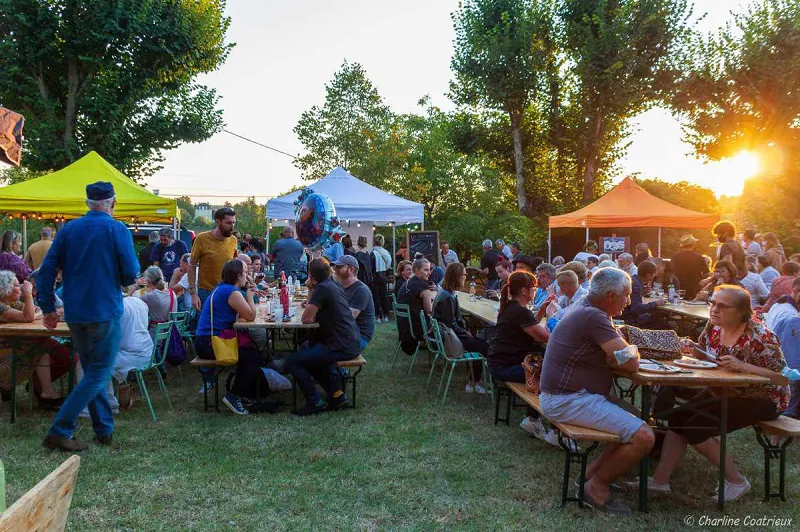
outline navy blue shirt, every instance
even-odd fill
[[[274,245],[272,251],[274,258],[274,271],[276,280],[280,276],[280,272],[283,271],[287,277],[300,271],[300,260],[304,250],[302,243],[291,237],[279,239]]]
[[[157,262],[164,275],[165,280],[169,282],[175,269],[179,266],[180,259],[184,254],[189,253],[185,243],[179,240],[175,240],[170,246],[163,246],[160,242],[153,247],[150,258],[153,263]]]
[[[101,211],[89,211],[84,217],[67,223],[57,235],[41,267],[37,280],[39,299],[44,313],[56,312],[54,288],[57,270],[61,269],[63,276],[63,293],[65,321],[77,323],[97,323],[120,319],[123,314],[122,292],[121,287],[133,284],[138,276],[139,264],[133,245],[132,235],[125,225]]]

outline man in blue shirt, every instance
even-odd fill
[[[274,264],[274,270],[275,278],[278,279],[282,270],[287,277],[292,276],[297,279],[297,273],[301,273],[300,262],[304,249],[303,244],[294,238],[294,232],[293,228],[286,225],[281,233],[283,237],[276,242],[272,249],[271,258]],[[305,270],[301,272],[305,275]]]
[[[38,290],[46,328],[53,329],[59,324],[54,289],[57,270],[61,270],[63,275],[64,318],[72,334],[73,345],[80,358],[85,375],[63,403],[43,442],[44,447],[71,452],[78,452],[87,448],[86,444],[73,439],[79,413],[88,405],[97,444],[111,445],[114,423],[111,407],[106,396],[105,387],[110,378],[120,345],[123,308],[121,286],[133,285],[138,275],[139,266],[130,232],[122,223],[114,220],[115,194],[112,183],[98,182],[86,186],[88,211],[84,217],[68,223],[58,234],[39,272]]]
[[[162,270],[165,279],[170,280],[175,269],[179,267],[180,259],[184,254],[188,253],[188,249],[185,243],[179,240],[177,241],[173,239],[173,232],[171,228],[164,227],[159,230],[160,243],[154,246],[149,259]]]

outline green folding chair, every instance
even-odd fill
[[[419,339],[415,335],[413,325],[411,321],[411,312],[408,304],[394,303],[394,310],[399,333],[399,326],[400,320],[407,320],[409,325],[410,334],[416,343],[408,373],[410,375],[413,369],[419,350]],[[392,365],[393,368],[401,351],[401,343],[398,336],[398,339],[396,345],[394,359]]]
[[[4,469],[2,461],[0,461],[0,513],[4,512],[6,508],[5,487],[5,482]]]
[[[483,368],[483,374],[487,376],[486,382],[492,404],[494,403],[493,386],[489,377],[488,366],[485,358],[480,353],[474,352],[464,352],[463,357],[459,358],[454,358],[448,355],[445,349],[441,334],[441,330],[438,322],[435,318],[430,318],[430,323],[426,326],[426,317],[424,311],[421,311],[420,316],[424,331],[426,331],[425,340],[429,350],[435,357],[432,363],[426,387],[429,385],[435,369],[437,361],[441,361],[443,370],[439,385],[437,389],[437,396],[441,391],[442,385],[444,381],[445,374],[449,374],[446,383],[440,405],[444,405],[454,371],[457,365],[466,363],[469,371],[472,372],[472,366],[470,363],[474,361],[480,361]],[[449,366],[449,373],[447,370]]]
[[[156,329],[153,350],[149,363],[146,367],[133,370],[137,380],[141,395],[145,398],[149,407],[153,420],[158,421],[144,380],[144,372],[150,370],[154,370],[158,380],[160,388],[167,402],[169,410],[173,410],[160,370],[162,369],[168,352],[173,322],[160,323],[156,325]]]

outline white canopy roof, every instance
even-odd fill
[[[337,167],[321,180],[307,186],[315,192],[327,195],[335,206],[337,217],[341,220],[371,222],[376,225],[419,223],[424,222],[424,210],[423,205],[392,195],[362,181],[350,174],[343,167]],[[301,192],[297,191],[287,195],[269,200],[267,204],[267,219],[281,219],[295,220],[295,202]]]

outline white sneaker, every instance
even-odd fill
[[[384,317],[383,320],[384,323],[388,323],[389,322],[389,318],[388,317]]]
[[[724,486],[724,498],[725,502],[730,502],[738,500],[751,490],[751,485],[749,481],[745,476],[744,481],[738,484],[730,482],[726,480]],[[719,493],[711,498],[714,502],[718,502]]]
[[[481,395],[485,395],[487,393],[486,389],[479,383],[474,384],[474,392],[477,394]]]
[[[465,393],[473,393],[475,392],[475,388],[473,385],[469,384],[468,383],[465,387]]]
[[[558,435],[555,430],[550,430],[543,433],[539,438],[544,441],[551,445],[556,447],[561,448],[561,446],[559,442]],[[564,437],[565,442],[569,445],[575,450],[579,450],[578,444]]]
[[[653,478],[648,476],[647,481],[647,487],[648,491],[664,493],[671,493],[671,487],[669,483],[665,484],[660,484],[656,482]],[[632,481],[625,482],[625,486],[630,489],[634,491],[639,490],[640,484],[638,476]]]
[[[207,391],[209,392],[213,390],[213,383],[214,382],[210,381],[208,382],[204,382],[198,392],[200,394],[202,394]]]
[[[529,417],[524,418],[520,424],[520,428],[527,432],[533,436],[541,439],[545,431],[540,419],[533,419]]]

